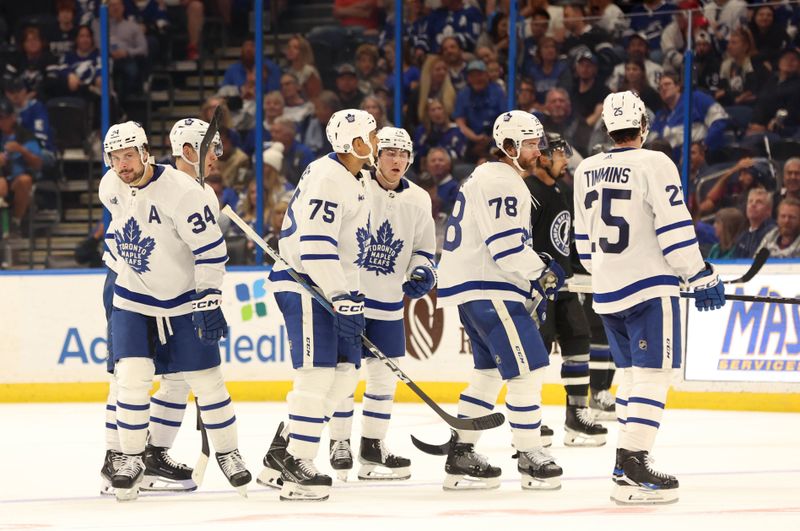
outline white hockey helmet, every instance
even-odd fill
[[[378,140],[378,153],[387,148],[408,151],[409,155],[409,165],[413,163],[414,159],[413,144],[410,136],[406,130],[402,128],[390,127],[384,127],[377,132]]]
[[[192,165],[195,171],[195,175],[199,175],[200,160],[193,162],[184,157],[183,152],[183,146],[188,143],[197,153],[199,158],[200,146],[207,131],[209,126],[207,122],[194,118],[187,118],[177,121],[173,126],[169,135],[173,156],[182,158],[188,164]],[[219,133],[217,132],[214,137],[211,146],[217,158],[222,155],[222,145]]]
[[[371,132],[378,127],[375,118],[366,111],[354,109],[345,109],[336,112],[332,115],[326,127],[326,135],[335,153],[355,153],[353,146],[353,140],[360,137],[369,147],[370,151],[368,156],[370,164],[374,166],[374,156],[369,136]]]
[[[612,132],[625,129],[639,129],[642,131],[641,136],[643,142],[645,141],[649,131],[649,127],[645,105],[637,94],[633,90],[609,94],[603,101],[602,118],[608,132]]]
[[[534,115],[525,111],[513,110],[504,113],[496,118],[493,128],[493,136],[496,146],[511,159],[516,167],[521,171],[523,171],[519,166],[517,161],[523,141],[530,139],[538,140],[538,146],[541,151],[547,147],[547,141],[542,124]],[[516,149],[517,154],[514,158],[505,150],[504,143],[506,139],[512,140]]]
[[[121,149],[132,148],[136,148],[140,155],[141,160],[143,164],[152,163],[153,159],[149,154],[148,141],[146,134],[143,128],[139,123],[132,121],[129,121],[111,126],[107,132],[103,142],[104,162],[107,167],[111,167],[110,153]]]

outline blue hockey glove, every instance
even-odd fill
[[[701,311],[709,311],[718,309],[723,307],[725,303],[725,299],[724,286],[712,265],[706,262],[706,267],[700,272],[688,279],[688,289],[694,291],[695,307]]]
[[[221,291],[217,289],[207,289],[201,292],[191,295],[193,314],[192,319],[199,338],[205,344],[210,345],[214,345],[223,337],[227,337],[228,329],[227,323],[221,308]]]
[[[337,335],[342,339],[356,345],[360,344],[360,337],[363,333],[366,325],[364,315],[364,294],[344,294],[333,297],[331,302],[334,309],[334,324]]]
[[[548,253],[538,253],[540,257],[547,267],[539,278],[532,282],[533,289],[540,294],[543,298],[551,300],[556,300],[559,291],[564,285],[566,275],[562,267]]]
[[[421,298],[432,289],[436,282],[436,276],[435,272],[432,268],[424,266],[417,266],[411,271],[410,280],[403,283],[402,288],[403,292],[410,298],[415,299]]]

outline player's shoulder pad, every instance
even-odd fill
[[[406,179],[407,184],[408,182],[408,188],[402,193],[408,193],[414,203],[429,206],[432,204],[431,198],[429,193],[418,185],[410,180]]]

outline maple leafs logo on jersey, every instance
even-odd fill
[[[118,253],[133,270],[140,274],[150,271],[149,266],[149,259],[155,247],[155,240],[151,237],[141,238],[142,234],[139,225],[132,216],[124,225],[121,232],[115,230],[114,235]]]
[[[359,228],[356,233],[357,242],[359,247],[358,255],[355,264],[368,271],[372,271],[379,275],[389,275],[394,273],[397,256],[401,253],[404,246],[404,240],[394,239],[394,233],[388,220],[384,221],[379,228],[376,234],[371,234],[371,221],[368,217],[366,228]]]

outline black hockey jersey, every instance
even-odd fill
[[[568,277],[573,275],[573,267],[570,257],[571,253],[572,231],[572,197],[571,190],[562,184],[556,183],[551,186],[544,183],[534,176],[530,176],[524,180],[530,191],[532,199],[531,220],[532,247],[538,252],[544,252],[550,254],[564,270]]]

